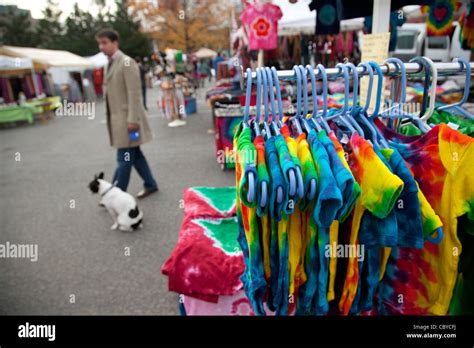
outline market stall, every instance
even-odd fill
[[[81,74],[87,69],[93,66],[88,60],[66,51],[61,51],[9,46],[0,46],[0,82],[1,90],[0,95],[2,99],[1,108],[2,115],[0,122],[15,122],[23,120],[31,123],[36,117],[43,122],[52,117],[54,112],[63,98],[72,101],[83,101],[84,86]],[[78,92],[73,95],[72,90]]]
[[[93,68],[93,64],[85,58],[79,56],[67,51],[43,49],[36,48],[8,46],[0,46],[0,54],[11,57],[28,58],[33,62],[36,71],[42,71],[41,78],[41,83],[38,82],[39,94],[45,94],[49,96],[60,95],[63,99],[67,99],[71,101],[84,101],[83,73],[88,69]],[[39,96],[27,90],[25,92],[27,99]]]

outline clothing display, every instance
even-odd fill
[[[258,2],[254,4],[248,4],[245,8],[240,18],[246,30],[249,41],[249,50],[260,50],[258,49],[269,50],[277,48],[278,26],[278,22],[283,15],[279,7],[270,3],[259,4]]]
[[[341,6],[337,0],[313,0],[309,5],[310,10],[312,11],[316,10],[316,34],[320,35],[323,34],[338,34],[340,30],[341,10]]]
[[[469,3],[463,4],[464,8],[460,17],[458,21],[459,21],[461,28],[460,32],[459,37],[460,42],[463,49],[474,49],[474,12],[473,7],[471,2],[467,2]]]
[[[459,9],[460,3],[458,0],[436,0],[428,6],[422,6],[421,11],[427,15],[426,20],[427,28],[427,32],[428,36],[440,36],[451,35],[454,28],[452,24],[454,19],[455,12]]]
[[[235,188],[231,187],[218,188],[200,187],[194,187],[186,190],[183,198],[184,217],[178,241],[171,255],[162,267],[161,272],[168,276],[168,282],[169,290],[188,297],[192,297],[217,304],[220,295],[230,296],[234,295],[243,287],[239,278],[244,270],[242,252],[237,241],[238,228],[236,215]]]
[[[303,93],[298,97],[296,116],[267,121],[244,118],[238,125],[234,134],[234,150],[236,154],[236,199],[239,234],[238,239],[243,252],[245,271],[242,276],[245,291],[256,315],[321,315],[428,315],[473,314],[474,264],[474,177],[471,170],[474,159],[473,119],[452,114],[443,110],[435,110],[427,121],[433,128],[418,128],[415,121],[397,128],[389,127],[390,115],[370,121],[358,105],[354,111],[345,113],[347,101],[343,101],[343,109],[334,108],[329,111],[325,125],[312,114],[304,114],[300,109],[300,96],[307,103],[308,96]],[[257,90],[262,87],[264,103],[274,90],[265,88],[265,82],[257,81]],[[419,135],[406,136],[408,129],[417,129]],[[269,118],[270,112],[265,106],[265,119]]]
[[[447,111],[439,110],[435,110],[432,115],[428,120],[428,124],[435,125],[442,123],[444,123],[464,134],[474,137],[474,122],[471,120],[464,119],[460,116],[454,115]],[[399,128],[399,133],[406,135],[421,135],[423,132],[411,123],[407,123],[409,124],[404,125]]]

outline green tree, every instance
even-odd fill
[[[0,16],[0,44],[15,46],[20,46],[29,47],[34,46],[35,43],[34,32],[32,24],[32,19],[28,12],[19,11],[13,7],[8,7],[5,13]]]
[[[134,19],[128,10],[127,1],[125,0],[116,0],[117,11],[111,18],[110,26],[118,32],[120,36],[120,47],[126,54],[132,57],[139,56],[147,56],[151,54],[152,47],[151,40],[146,34],[140,31],[140,22]]]
[[[60,19],[62,12],[59,8],[57,3],[53,0],[47,0],[46,7],[42,10],[43,18],[39,19],[36,26],[35,31],[35,37],[38,47],[52,49],[61,49],[61,44],[63,31],[63,27],[61,23]]]
[[[97,21],[91,14],[80,9],[77,3],[75,3],[73,11],[68,17],[65,22],[65,34],[61,38],[61,48],[76,54],[84,56],[89,56],[97,53],[97,44],[95,39],[95,35],[100,25]]]

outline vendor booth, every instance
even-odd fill
[[[83,101],[84,90],[82,73],[93,66],[88,60],[66,51],[10,46],[0,46],[0,84],[1,88],[0,95],[2,102],[0,122],[14,122],[24,120],[32,123],[35,116],[44,121],[53,115],[53,112],[63,99],[74,101]]]

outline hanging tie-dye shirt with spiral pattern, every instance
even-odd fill
[[[438,125],[422,136],[403,136],[393,132],[378,121],[377,125],[410,165],[421,189],[434,210],[440,217],[443,223],[444,237],[439,245],[426,240],[422,249],[399,248],[397,255],[392,255],[387,266],[385,283],[385,287],[389,289],[381,293],[383,306],[381,307],[386,313],[419,314],[430,314],[443,315],[447,314],[451,301],[458,303],[459,299],[473,297],[474,295],[465,293],[465,289],[472,289],[474,279],[472,270],[458,274],[460,259],[472,259],[472,255],[463,255],[464,251],[472,253],[474,209],[474,177],[473,173],[474,153],[474,139],[448,127],[445,123]],[[464,307],[463,311],[468,312],[474,309]],[[460,239],[470,244],[462,245]],[[458,281],[454,299],[452,298],[456,285]],[[456,308],[463,308],[457,304]]]

